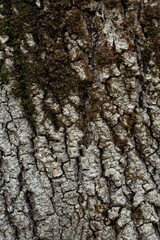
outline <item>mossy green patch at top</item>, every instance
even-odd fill
[[[104,4],[106,8],[110,9],[120,6],[121,2],[120,0],[97,0],[97,2],[102,2]],[[80,0],[75,0],[75,6],[82,7],[82,9],[87,6],[93,2],[95,1],[93,0],[84,0],[78,1]]]
[[[76,73],[71,67],[72,62],[69,56],[67,48],[67,43],[64,36],[67,31],[70,36],[73,34],[78,38],[82,38],[88,40],[88,36],[85,31],[83,22],[80,10],[73,8],[69,13],[65,11],[67,5],[63,5],[63,0],[61,4],[57,1],[55,1],[52,10],[49,15],[44,16],[39,25],[39,30],[37,34],[37,38],[41,45],[40,45],[38,53],[38,59],[39,63],[43,66],[42,73],[39,79],[39,83],[44,90],[45,88],[47,92],[51,88],[53,93],[60,101],[69,96],[71,92],[75,92],[78,94],[81,89],[79,86],[82,80],[78,77]],[[45,60],[41,60],[41,52],[44,50],[46,53]],[[83,56],[81,56],[81,60],[84,61]],[[48,40],[47,42],[46,37]]]
[[[71,67],[72,60],[71,62],[67,48],[67,43],[65,39],[65,33],[67,32],[70,36],[75,35],[77,39],[82,39],[88,42],[88,51],[90,51],[90,41],[87,30],[86,32],[84,21],[82,15],[82,9],[84,4],[88,4],[86,0],[73,5],[71,10],[71,2],[67,0],[58,1],[54,1],[51,8],[44,14],[35,7],[35,3],[32,1],[27,1],[13,0],[11,4],[5,3],[7,19],[4,25],[4,33],[9,36],[9,45],[14,47],[14,55],[15,73],[16,81],[14,89],[14,95],[21,99],[21,104],[27,117],[34,129],[35,124],[34,115],[34,107],[30,98],[29,86],[33,83],[35,83],[46,92],[51,91],[54,98],[62,105],[65,100],[73,93],[76,93],[82,100],[82,110],[84,110],[85,99],[92,84],[92,78],[88,69],[87,68],[88,74],[86,80],[81,80],[75,71]],[[96,60],[100,67],[106,64],[110,64],[111,61],[115,61],[115,56],[113,51],[106,46],[105,51],[101,48],[97,53],[97,60]],[[25,33],[31,33],[35,39],[34,39],[37,44],[37,48],[33,49],[27,48],[28,52],[26,55],[22,53],[20,49],[21,41],[25,39]],[[57,119],[56,114],[54,114],[48,107],[44,105],[44,111],[49,118],[53,121],[55,126],[58,128],[63,124]],[[88,109],[88,114],[85,116],[93,120],[98,110],[99,105],[95,99],[91,99],[91,104],[94,103],[93,107]],[[79,60],[85,65],[85,57],[82,52]],[[40,55],[45,51],[45,59],[43,60]],[[17,14],[14,10],[14,6],[17,10]]]
[[[35,4],[34,1],[26,1],[28,2],[17,0],[13,0],[11,1],[5,1],[4,3],[4,7],[0,9],[0,12],[5,18],[1,20],[2,24],[0,31],[0,34],[5,34],[9,36],[9,42],[10,46],[14,46],[14,47],[19,44],[20,39],[22,39],[25,33],[32,30],[34,27],[36,23],[36,18],[39,13],[38,9],[37,9]]]
[[[31,125],[32,130],[35,131],[36,124],[34,116],[34,107],[32,103],[32,101],[30,97],[29,86],[29,82],[25,81],[25,77],[21,76],[21,77],[22,78],[17,80],[14,86],[13,93],[16,98],[20,98],[21,100],[21,104],[25,114],[25,116],[30,123]]]
[[[121,1],[119,0],[103,0],[104,5],[108,8],[111,9],[117,7],[119,7],[121,3]]]
[[[88,234],[86,237],[86,240],[90,240],[91,238],[90,234],[89,236]]]
[[[0,72],[0,82],[3,84],[7,84],[8,83],[7,74],[2,72],[1,74]]]
[[[121,64],[122,62],[122,58],[119,54],[115,52],[113,47],[111,47],[107,42],[105,43],[101,46],[97,50],[95,54],[95,58],[97,66],[97,68],[103,68],[105,66],[110,66],[114,63],[117,63],[118,66],[120,62]]]
[[[141,23],[144,33],[146,40],[146,45],[145,43],[143,54],[142,53],[143,60],[147,62],[148,63],[151,57],[151,53],[154,52],[155,52],[156,57],[156,61],[159,66],[160,64],[160,33],[159,29],[160,19],[160,5],[154,6],[149,5],[151,4],[147,4],[144,9],[143,16],[142,20],[141,18]]]
[[[2,59],[0,62],[0,83],[3,84],[7,84],[8,82],[8,80],[6,72],[3,71],[3,67],[5,60],[6,59]]]
[[[40,13],[40,11],[33,0],[23,0],[25,1],[17,0],[10,1],[4,1],[4,7],[0,9],[0,13],[5,17],[0,20],[2,26],[0,30],[0,34],[9,36],[9,40],[7,41],[7,45],[14,48],[13,60],[14,62],[14,69],[12,73],[16,80],[13,88],[13,92],[14,96],[21,99],[21,104],[25,114],[25,116],[29,121],[33,130],[35,130],[34,107],[30,98],[29,87],[35,78],[35,60],[32,65],[30,62],[30,51],[27,56],[23,54],[20,48],[23,39],[24,42],[25,40],[26,33],[30,33],[34,32],[37,25],[37,19]],[[3,83],[7,83],[8,81],[5,73],[2,72],[0,75],[0,81]]]

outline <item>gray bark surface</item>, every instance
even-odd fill
[[[160,32],[160,4],[158,0],[116,0],[92,1],[64,0],[60,1],[38,0],[4,0],[0,4],[0,71],[0,213],[0,240],[139,240],[160,240],[160,234],[160,123],[160,70],[159,66]]]

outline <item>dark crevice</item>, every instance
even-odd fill
[[[23,189],[24,185],[23,177],[24,179],[23,173],[24,175],[24,168],[20,161],[20,158],[19,149],[17,146],[17,157],[19,162],[20,172],[18,176],[19,187],[19,191],[20,193]]]
[[[139,94],[139,101],[138,101],[140,109],[141,108],[143,108],[143,92],[142,90]]]
[[[100,158],[101,172],[101,177],[104,177],[105,179],[105,167],[103,161],[103,149],[101,148],[99,148],[100,152]]]
[[[31,221],[29,228],[30,227],[31,232],[33,232],[33,236],[36,237],[37,237],[37,235],[36,222],[34,220],[34,214],[33,210],[34,212],[33,208],[34,210],[34,205],[32,197],[32,194],[27,190],[25,193],[25,197],[29,212],[29,216]]]
[[[43,11],[44,8],[44,1],[43,0],[39,0],[40,2],[40,6]]]
[[[80,178],[80,174],[81,170],[80,172],[81,169],[80,160],[78,156],[76,159],[77,165],[76,163],[77,169],[77,175],[78,181]]]
[[[23,167],[22,167],[20,172],[18,176],[19,188],[19,192],[21,192],[22,191],[24,186],[23,177],[23,171],[24,171]]]
[[[125,15],[127,11],[128,6],[127,8],[126,0],[121,0],[121,5],[123,9]]]
[[[31,139],[31,143],[33,152],[32,154],[34,158],[35,168],[36,166],[37,171],[39,171],[38,162],[36,157],[35,156],[36,151],[37,151],[34,145],[34,139]]]

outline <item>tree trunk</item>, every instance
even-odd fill
[[[160,43],[160,5],[159,0],[22,0],[1,0],[0,9],[0,44],[1,48],[0,55],[0,166],[0,240],[94,240],[160,240],[160,195],[159,191],[160,175],[160,101],[159,97],[160,89],[160,61],[159,57]]]

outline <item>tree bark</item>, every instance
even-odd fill
[[[160,4],[158,0],[87,0],[23,0],[1,0],[0,7],[0,44],[1,48],[0,55],[0,169],[0,240],[94,240],[160,240],[160,195],[159,191],[160,175],[160,70],[159,66],[160,32]]]

